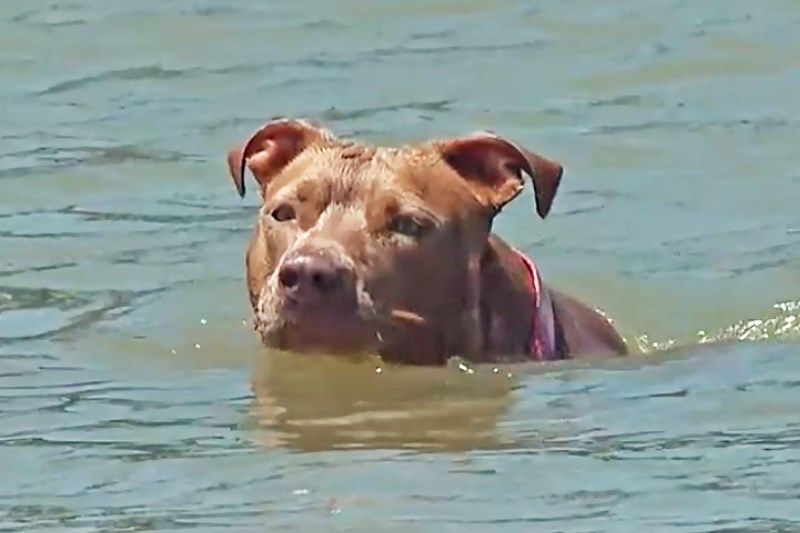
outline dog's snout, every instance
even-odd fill
[[[310,290],[326,293],[335,291],[337,287],[342,284],[345,273],[344,269],[336,265],[332,259],[322,255],[313,256],[299,256],[285,262],[280,269],[278,276],[280,284],[284,289],[301,291]]]
[[[354,275],[344,262],[339,260],[332,254],[321,253],[303,253],[287,259],[280,268],[277,275],[281,290],[292,300],[298,304],[320,304],[326,301],[340,300],[354,292]]]

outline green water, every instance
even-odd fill
[[[800,491],[800,349],[800,4],[792,0],[618,1],[353,0],[349,1],[34,1],[0,3],[0,465],[0,531],[547,531],[799,531]],[[642,355],[623,361],[543,367],[415,369],[264,353],[249,328],[242,262],[258,199],[238,200],[225,167],[225,151],[275,115],[315,117],[339,133],[392,144],[490,128],[564,164],[566,172],[551,218],[535,218],[530,190],[503,214],[495,229],[536,258],[548,282],[604,309]]]

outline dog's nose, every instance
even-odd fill
[[[297,299],[322,298],[336,295],[344,289],[348,275],[348,270],[326,254],[305,255],[305,254],[285,260],[278,273],[278,280],[283,290]]]

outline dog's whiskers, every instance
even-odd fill
[[[399,309],[394,309],[390,311],[389,316],[394,321],[410,325],[422,326],[426,324],[425,318],[418,314],[411,311]]]
[[[378,341],[379,345],[383,345],[387,342],[382,331],[382,327],[386,326],[393,327],[420,327],[426,325],[426,320],[420,315],[411,311],[399,309],[393,309],[386,312],[380,312],[373,308],[365,313],[360,313],[363,319],[374,321],[376,326],[374,332],[375,339]]]
[[[385,312],[372,308],[367,311],[363,311],[359,313],[363,319],[376,321],[382,324],[412,326],[424,326],[427,320],[415,312],[401,309],[392,309]]]

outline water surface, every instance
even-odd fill
[[[30,2],[0,3],[0,464],[0,531],[196,530],[201,531],[800,531],[799,360],[800,320],[800,176],[797,149],[800,133],[800,4],[789,0],[767,2],[655,0],[616,3],[464,0],[223,2],[219,0]],[[536,219],[530,191],[502,214],[495,229],[536,258],[550,283],[604,309],[642,355],[626,360],[525,368],[385,368],[375,361],[312,359],[263,352],[249,329],[242,260],[258,199],[238,200],[224,166],[225,151],[275,115],[314,117],[341,134],[392,144],[491,128],[565,164],[566,174],[551,217]]]

